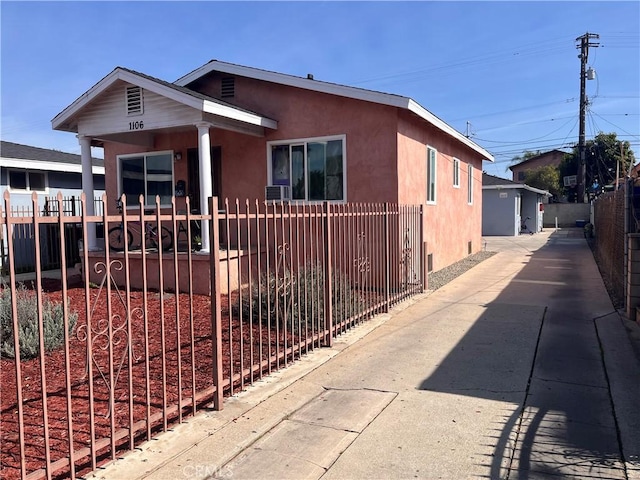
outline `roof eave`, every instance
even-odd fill
[[[222,116],[257,126],[265,127],[276,130],[279,126],[277,121],[248,112],[240,110],[213,102],[208,101],[204,101],[201,108],[203,112]]]
[[[501,185],[483,185],[482,190],[494,190],[517,189],[521,189],[533,192],[538,194],[547,196],[551,197],[553,195],[547,191],[535,188],[536,187],[531,187],[525,184],[505,184]]]
[[[71,104],[51,120],[53,130],[68,131],[68,132],[77,133],[77,128],[68,127],[67,124],[80,110],[93,100],[118,78],[119,66],[111,72],[87,91],[79,97]]]
[[[484,160],[491,162],[495,161],[494,157],[488,151],[481,147],[440,119],[434,115],[412,99],[408,99],[407,109],[419,116],[464,144],[484,157]]]
[[[30,170],[36,170],[57,172],[78,173],[82,173],[82,165],[80,164],[61,162],[57,162],[29,159],[8,158],[2,157],[2,168],[26,168]],[[92,165],[92,174],[105,175],[105,166]]]
[[[216,71],[304,89],[387,105],[408,110],[412,112],[446,133],[452,136],[479,154],[487,161],[494,162],[494,157],[487,151],[454,129],[424,108],[412,99],[407,97],[325,82],[233,64],[213,60],[173,82],[179,86],[185,86],[211,72]]]
[[[197,98],[176,90],[127,70],[118,67],[75,101],[52,120],[52,129],[78,133],[76,128],[69,127],[69,121],[79,113],[86,106],[114,83],[119,80],[137,85],[145,89],[206,113],[214,113],[254,125],[277,129],[277,122],[253,113],[236,109],[210,101]]]

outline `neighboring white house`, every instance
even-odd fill
[[[4,195],[7,190],[10,194],[10,207],[13,212],[19,214],[32,211],[33,205],[32,196],[34,192],[38,194],[38,210],[41,215],[57,214],[57,205],[51,199],[61,192],[65,200],[63,207],[66,214],[80,214],[79,202],[82,191],[82,171],[80,155],[4,141],[0,141],[0,193],[4,210]],[[17,271],[29,271],[35,264],[31,225],[15,226],[12,233],[14,240]],[[104,163],[102,159],[92,158],[92,168],[95,196],[99,198],[104,192]],[[59,262],[59,254],[47,246],[41,251],[44,267],[55,268]],[[5,267],[8,231],[0,231],[0,245],[2,249],[0,257],[0,267]],[[74,261],[73,254],[78,251],[74,241],[70,249],[71,261]],[[70,236],[70,244],[75,237]]]

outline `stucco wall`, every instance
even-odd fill
[[[400,187],[399,198],[401,203],[426,203],[426,179],[427,145],[437,150],[436,195],[436,204],[425,204],[425,216],[424,237],[427,244],[427,252],[432,254],[433,270],[437,271],[467,256],[470,241],[472,254],[481,250],[482,222],[482,163],[479,154],[408,112],[401,112],[398,130],[398,180]],[[468,205],[468,164],[473,165],[473,203]],[[460,179],[458,188],[453,186],[453,157],[460,159]]]
[[[551,204],[545,204],[544,227],[554,227],[556,217],[558,218],[558,227],[574,227],[576,224],[576,220],[584,220],[588,222],[590,218],[590,204],[562,203],[555,203]]]
[[[235,77],[235,97],[230,100],[234,105],[253,111],[278,121],[278,130],[267,130],[264,138],[251,137],[214,129],[212,137],[220,140],[223,147],[223,177],[232,181],[225,196],[235,197],[264,198],[264,187],[267,183],[267,157],[266,142],[346,134],[347,201],[368,202],[398,202],[396,157],[397,145],[396,135],[397,111],[392,107],[240,77]],[[203,93],[213,96],[219,96],[219,74],[212,74],[198,87]]]
[[[482,220],[482,234],[486,236],[514,236],[518,234],[519,228],[519,224],[518,215],[516,211],[517,200],[515,199],[520,195],[516,189],[506,189],[502,190],[483,190]]]

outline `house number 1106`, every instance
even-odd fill
[[[136,121],[134,122],[129,122],[129,130],[141,130],[144,128],[144,124],[143,121]]]

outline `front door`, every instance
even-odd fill
[[[190,197],[190,201],[192,210],[201,211],[200,207],[199,152],[197,148],[192,148],[187,150],[188,170],[188,193]],[[213,146],[211,149],[211,155],[212,167],[211,171],[212,177],[212,194],[220,199],[221,193],[221,146]]]

